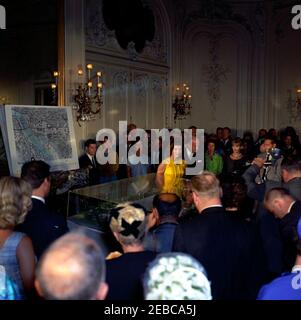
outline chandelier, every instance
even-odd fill
[[[84,84],[81,80],[84,73],[82,69],[78,69],[78,75],[80,80],[74,96],[74,100],[75,104],[73,108],[76,112],[77,121],[80,127],[80,121],[89,121],[95,119],[96,114],[100,113],[102,104],[103,104],[102,97],[102,93],[103,85],[100,79],[102,77],[102,73],[99,70],[94,77],[91,77],[91,72],[93,68],[93,64],[87,64],[87,80]],[[93,79],[97,78],[96,87],[93,83]],[[93,86],[95,88],[93,91]]]
[[[172,105],[172,107],[174,110],[174,120],[181,120],[186,119],[186,116],[190,115],[192,106],[191,105],[191,101],[192,95],[188,93],[190,89],[188,85],[184,83],[181,87],[177,85],[176,89],[174,101]]]

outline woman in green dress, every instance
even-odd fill
[[[208,143],[207,147],[207,151],[205,153],[205,170],[209,171],[213,173],[218,176],[222,173],[223,167],[223,160],[221,156],[215,152],[216,146],[216,142],[213,140],[209,140]]]

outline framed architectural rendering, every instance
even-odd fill
[[[51,167],[51,171],[61,171],[74,170],[79,168],[75,137],[73,124],[72,111],[70,107],[31,106],[13,105],[0,106],[0,115],[1,127],[11,176],[12,175],[19,176],[21,172],[21,167],[25,162],[33,160],[42,160],[48,163]]]

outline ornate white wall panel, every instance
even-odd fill
[[[193,97],[192,104],[193,105],[191,118],[182,121],[181,127],[187,127],[192,124],[210,131],[215,131],[216,126],[228,126],[233,129],[240,131],[248,126],[247,114],[250,107],[250,102],[248,98],[251,92],[251,83],[248,77],[252,63],[252,58],[251,41],[247,33],[242,27],[230,22],[221,23],[216,25],[197,21],[187,27],[183,42],[183,73],[182,82],[188,82],[191,88],[191,92]]]

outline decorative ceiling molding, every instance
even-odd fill
[[[142,52],[138,53],[135,47],[135,43],[133,41],[129,42],[126,50],[122,49],[117,40],[115,35],[115,31],[111,31],[106,27],[102,13],[102,1],[90,0],[88,3],[86,11],[86,42],[87,46],[95,47],[117,53],[117,54],[128,58],[133,61],[144,59],[167,64],[168,57],[167,53],[168,49],[167,40],[168,34],[165,34],[167,27],[163,25],[168,23],[162,18],[161,9],[153,4],[153,8],[152,8],[155,19],[155,33],[153,41],[146,41],[145,46]]]
[[[222,0],[197,0],[199,7],[188,15],[186,16],[185,20],[184,27],[188,24],[195,20],[205,20],[213,24],[218,24],[222,21],[232,21],[237,23],[243,26],[247,30],[252,34],[252,28],[246,17],[242,15],[233,12],[233,6],[228,1]]]

